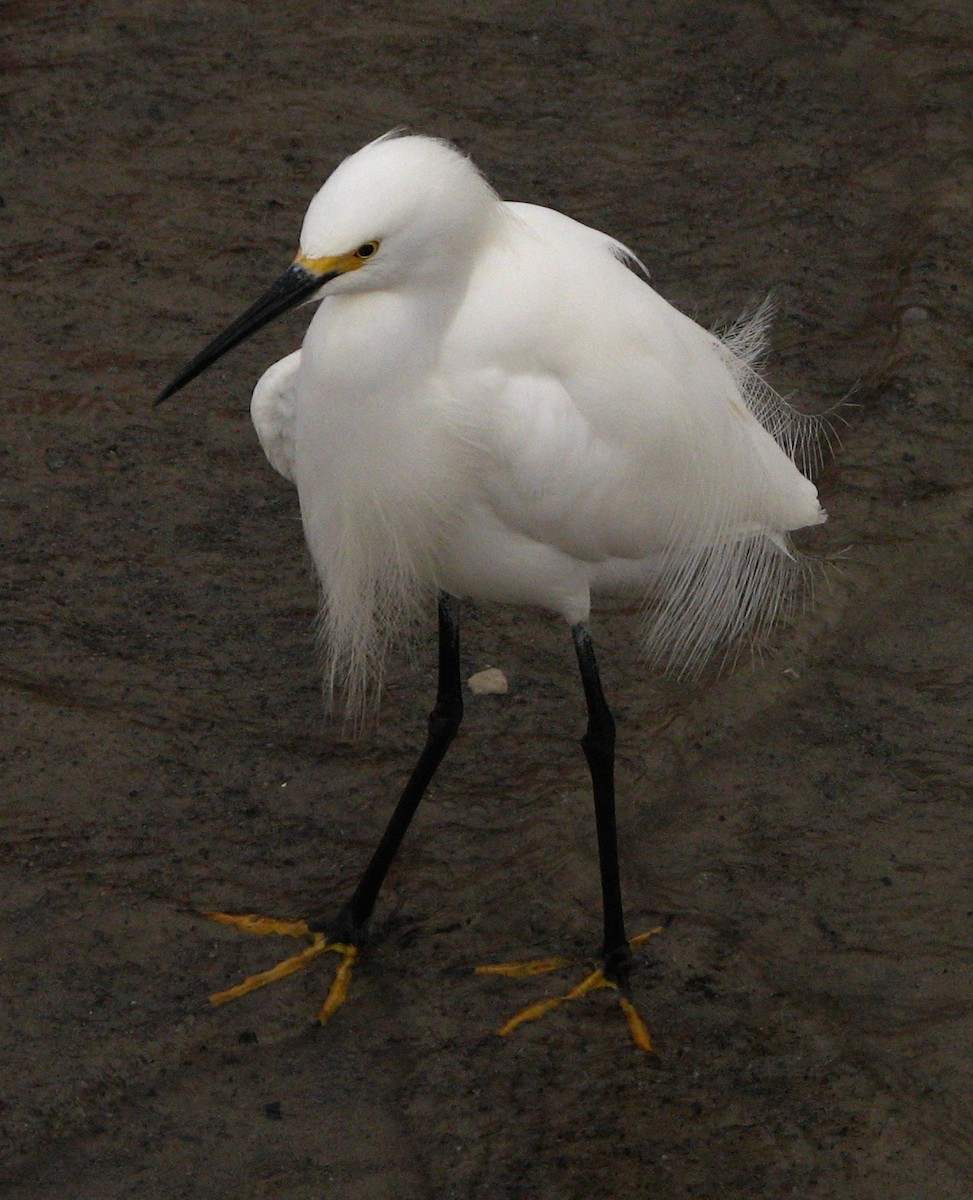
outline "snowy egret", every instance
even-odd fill
[[[592,780],[603,903],[602,967],[569,994],[525,1011],[507,1027],[594,987],[616,987],[637,1043],[648,1047],[648,1036],[628,998],[633,956],[625,925],[619,877],[614,792],[615,723],[603,693],[589,623],[592,593],[633,591],[645,598],[644,642],[648,660],[677,673],[694,674],[718,647],[743,637],[760,637],[778,617],[801,569],[788,534],[826,519],[815,488],[797,465],[806,425],[753,369],[765,339],[766,314],[758,314],[722,338],[706,331],[664,301],[637,273],[638,260],[617,241],[548,208],[501,201],[467,157],[444,141],[395,132],[374,141],[341,163],[310,202],[295,260],[267,293],[192,360],[158,398],[163,401],[261,326],[299,303],[320,301],[300,349],[269,368],[255,387],[251,410],[260,442],[274,467],[297,486],[305,536],[321,583],[321,628],[329,680],[358,711],[378,686],[388,650],[429,599],[438,596],[438,689],[424,748],[369,864],[336,920],[289,921],[217,915],[242,930],[307,937],[311,945],[279,966],[213,998],[219,1003],[288,973],[330,948],[344,956],[320,1020],[341,1003],[383,880],[430,780],[460,725],[459,606],[463,598],[538,606],[564,616],[572,633],[587,710],[583,747]],[[547,960],[498,968],[512,975],[564,964]]]

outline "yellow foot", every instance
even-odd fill
[[[568,992],[531,1004],[516,1014],[497,1030],[499,1036],[507,1036],[524,1023],[539,1019],[557,1007],[599,989],[611,989],[618,992],[618,985],[605,977],[604,969],[596,969]],[[476,973],[499,975],[516,979],[523,979],[575,965],[572,960],[565,958],[549,958],[518,962],[512,962],[475,967]],[[647,1053],[654,1051],[651,1036],[644,1021],[631,1001],[619,991],[618,1000],[627,1021],[630,1034],[636,1046]],[[633,948],[662,932],[662,926],[657,926],[631,939],[629,943]]]
[[[210,919],[256,936],[277,935],[309,939],[310,945],[268,970],[251,976],[238,985],[209,997],[211,1004],[218,1005],[231,1001],[298,971],[326,952],[335,952],[341,955],[342,959],[323,1005],[315,1020],[324,1025],[347,998],[353,968],[358,952],[357,946],[343,943],[329,943],[322,932],[311,930],[305,921],[283,921],[252,914],[235,915],[218,912],[204,914]]]

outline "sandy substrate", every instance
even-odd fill
[[[965,1200],[973,1193],[971,681],[970,464],[973,9],[957,2],[624,4],[450,3],[18,3],[0,12],[4,127],[0,255],[3,289],[0,887],[0,1182],[9,1200],[206,1197],[371,1200],[639,1198]],[[409,767],[433,693],[432,632],[414,661],[398,663],[379,725],[357,744],[323,719],[311,638],[314,604],[294,493],[264,462],[246,414],[250,387],[263,366],[297,346],[306,318],[295,313],[252,340],[165,408],[149,407],[159,386],[289,263],[307,199],[344,154],[397,123],[457,139],[506,197],[551,204],[623,238],[647,262],[662,293],[707,325],[726,321],[773,286],[780,301],[770,376],[805,409],[826,409],[853,391],[819,484],[832,521],[804,548],[824,560],[813,604],[762,659],[689,689],[651,679],[637,662],[630,617],[595,623],[605,680],[619,719],[624,885],[632,927],[667,926],[645,951],[635,993],[658,1043],[654,1060],[634,1050],[605,992],[502,1041],[491,1033],[506,1015],[553,985],[474,978],[470,963],[556,952],[585,958],[598,948],[598,883],[573,653],[561,622],[536,614],[473,609],[465,621],[465,673],[501,667],[508,694],[468,697],[468,719],[388,882],[348,1008],[316,1034],[308,1023],[328,983],[325,965],[220,1010],[206,995],[276,960],[279,948],[202,920],[211,907],[296,917],[344,899]]]

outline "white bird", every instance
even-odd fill
[[[341,163],[309,204],[295,261],[263,297],[197,356],[158,398],[165,399],[250,334],[295,304],[320,301],[300,349],[268,369],[254,391],[251,416],[272,466],[297,486],[305,535],[321,584],[321,627],[330,681],[357,711],[379,686],[388,650],[431,597],[439,596],[439,687],[425,748],[370,864],[336,922],[268,923],[271,930],[311,937],[313,946],[266,975],[274,978],[335,945],[346,955],[325,1009],[337,1007],[389,864],[462,716],[457,617],[462,598],[538,606],[562,615],[572,629],[588,710],[584,747],[593,783],[604,907],[603,967],[588,984],[617,986],[632,1022],[637,1022],[627,998],[632,961],[619,888],[613,773],[615,725],[602,692],[588,621],[593,593],[633,591],[645,598],[645,648],[649,658],[674,673],[696,673],[719,646],[766,633],[786,603],[801,568],[788,534],[826,519],[814,486],[796,465],[807,425],[753,370],[765,340],[766,311],[720,339],[671,307],[636,273],[637,259],[616,240],[550,209],[501,201],[467,157],[442,140],[393,133],[374,141]],[[221,918],[260,933],[260,918]],[[257,977],[215,999],[229,998],[268,980]]]

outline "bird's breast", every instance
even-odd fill
[[[444,389],[433,373],[406,360],[400,372],[376,372],[372,362],[359,374],[345,353],[306,355],[308,366],[299,383],[295,428],[295,472],[306,539],[319,574],[326,587],[339,575],[363,571],[377,577],[384,574],[436,587],[437,565],[452,528],[456,526],[468,482],[463,447],[447,416]]]

